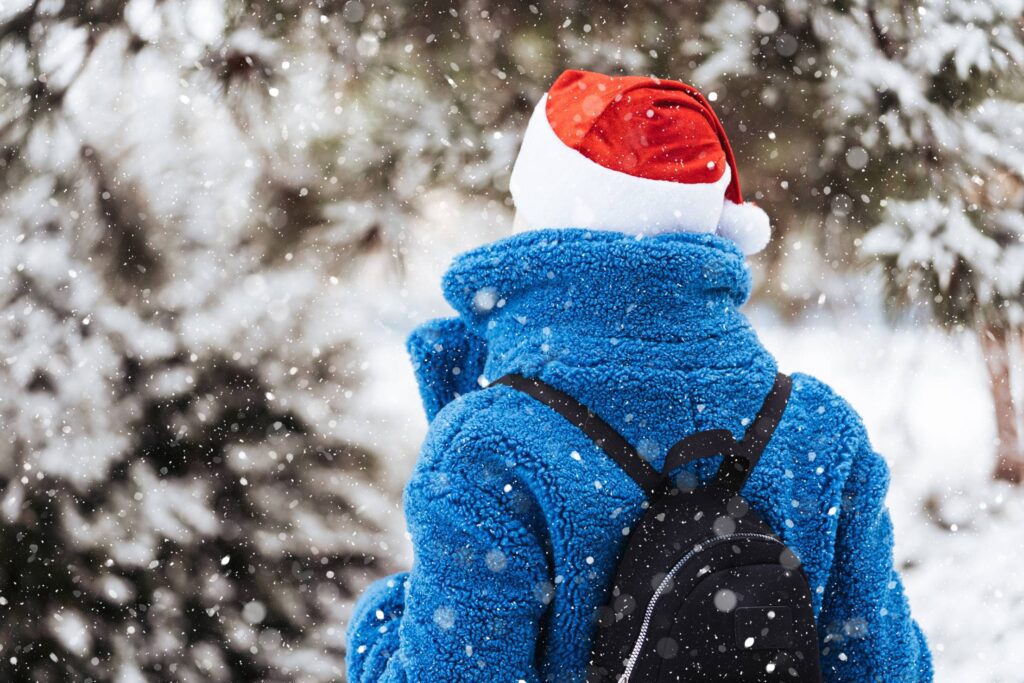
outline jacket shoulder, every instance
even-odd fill
[[[864,435],[864,426],[859,416],[851,404],[832,387],[823,381],[811,375],[803,373],[794,373],[792,377],[793,383],[793,391],[790,402],[795,403],[794,410],[811,418],[821,426],[834,429],[841,433],[847,433],[858,438]]]
[[[851,404],[829,385],[816,377],[802,373],[793,373],[793,390],[786,413],[787,417],[795,423],[798,432],[814,447],[820,447],[819,452],[831,452],[833,456],[833,466],[841,470],[848,470],[855,459],[871,449],[870,442],[863,422]]]
[[[506,387],[500,386],[476,390],[458,397],[451,401],[438,412],[430,424],[416,467],[417,473],[427,470],[442,470],[448,472],[471,470],[485,466],[503,453],[507,454],[519,447],[510,436],[509,422],[519,411],[516,402],[518,395]]]
[[[517,401],[527,400],[506,386],[476,390],[452,400],[436,416],[429,429],[413,473],[406,487],[404,497],[405,512],[411,530],[439,524],[451,524],[460,514],[463,519],[487,520],[486,525],[502,529],[502,544],[533,548],[542,533],[543,524],[540,506],[524,479],[529,477],[528,468],[521,468],[523,462],[532,462],[525,439],[513,429],[524,407]]]

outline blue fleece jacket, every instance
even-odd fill
[[[628,439],[659,470],[672,443],[697,430],[728,429],[741,438],[773,382],[777,366],[739,310],[749,294],[750,278],[740,251],[714,235],[672,234],[639,239],[619,233],[561,229],[521,234],[459,256],[444,278],[444,293],[460,316],[430,323],[413,333],[410,346],[431,426],[404,499],[415,556],[412,571],[381,580],[368,589],[356,606],[348,633],[348,677],[353,682],[443,681],[582,682],[595,621],[629,530],[641,515],[644,493],[587,438],[550,409],[503,385],[480,390],[481,385],[510,371],[538,378],[578,398]],[[793,394],[777,431],[742,493],[802,560],[812,588],[827,681],[929,681],[933,675],[924,636],[911,617],[899,576],[892,566],[892,526],[884,502],[889,474],[883,459],[873,451],[858,415],[825,384],[807,375],[795,374]],[[705,482],[718,466],[717,458],[691,464],[681,475]]]

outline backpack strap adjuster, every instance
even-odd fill
[[[773,385],[753,422],[746,431],[743,437],[725,457],[715,477],[714,485],[734,493],[739,493],[758,461],[780,422],[792,390],[792,380],[788,375],[777,373]]]

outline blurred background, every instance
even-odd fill
[[[1024,423],[1024,78],[1023,0],[788,0],[649,3],[317,0],[1,0],[0,19],[0,681],[342,681],[344,633],[353,598],[370,580],[410,563],[399,497],[426,427],[402,343],[411,326],[447,311],[437,281],[453,254],[510,232],[509,170],[532,105],[565,67],[664,76],[691,82],[708,93],[734,143],[747,195],[769,210],[776,232],[769,250],[750,260],[757,288],[747,310],[784,370],[814,372],[850,399],[890,464],[898,557],[917,617],[931,640],[940,680],[1024,681]]]

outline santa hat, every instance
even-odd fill
[[[646,77],[615,77],[572,69],[562,74],[535,108],[512,172],[510,188],[518,212],[531,228],[575,227],[647,234],[670,232],[716,233],[733,241],[747,255],[763,250],[770,236],[769,218],[759,207],[743,202],[734,157],[723,127],[704,96],[691,86],[675,81]]]

